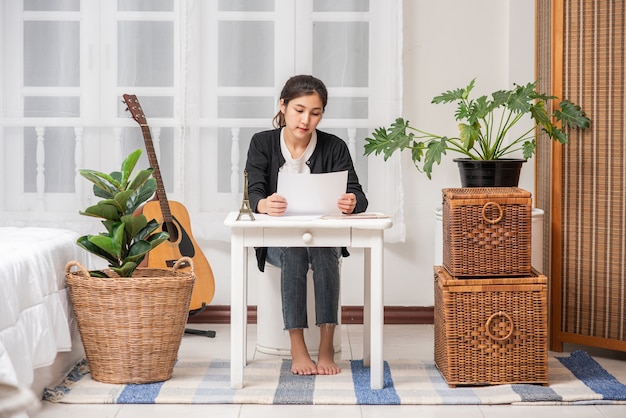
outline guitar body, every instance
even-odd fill
[[[158,201],[149,201],[143,207],[143,213],[147,219],[155,219],[162,224],[162,229],[167,231],[170,235],[170,239],[162,243],[149,252],[147,259],[148,268],[158,268],[171,269],[176,261],[185,255],[193,260],[193,266],[196,279],[193,290],[190,305],[190,311],[201,309],[210,303],[213,298],[215,290],[213,271],[211,267],[192,235],[189,215],[187,210],[180,202],[168,201],[173,221],[164,223],[160,205]],[[179,271],[190,271],[190,266],[182,266]]]
[[[140,125],[149,159],[157,185],[156,196],[158,200],[153,200],[146,203],[141,210],[148,220],[155,219],[161,225],[161,229],[169,233],[170,239],[153,248],[143,260],[149,268],[155,268],[172,269],[177,260],[184,256],[191,258],[193,263],[193,269],[196,279],[194,285],[189,309],[192,314],[202,310],[210,303],[214,296],[215,289],[213,272],[206,258],[195,241],[191,233],[190,220],[187,210],[180,202],[168,201],[161,175],[156,154],[145,115],[135,95],[124,94],[123,97],[134,119]],[[192,266],[184,264],[178,267],[180,271],[190,271]]]

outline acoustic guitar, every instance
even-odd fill
[[[141,128],[150,165],[154,169],[153,176],[157,181],[156,199],[145,203],[142,209],[143,214],[149,219],[156,219],[161,225],[162,230],[169,233],[170,239],[164,242],[150,251],[147,257],[147,266],[151,268],[172,268],[175,262],[183,256],[191,258],[196,279],[193,290],[189,309],[192,315],[203,310],[213,300],[215,288],[213,272],[209,263],[197,244],[191,233],[190,218],[187,210],[183,204],[175,201],[168,201],[162,179],[149,127],[145,116],[136,95],[123,94],[123,98],[133,118]],[[179,271],[189,271],[192,266],[188,263],[184,263],[180,266]]]

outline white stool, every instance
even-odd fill
[[[280,277],[281,273],[278,267],[266,263],[265,272],[259,272],[257,307],[257,350],[263,353],[290,356],[290,344],[289,333],[284,328],[280,283]],[[317,355],[320,341],[319,327],[315,325],[315,302],[312,272],[309,268],[307,275],[307,304],[308,328],[304,330],[305,343],[311,355]],[[333,343],[335,352],[341,351],[341,333],[338,325],[335,332]],[[341,303],[339,303],[338,312],[338,322],[341,323]]]

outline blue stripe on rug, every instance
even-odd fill
[[[164,382],[155,382],[157,383],[141,384],[127,384],[118,397],[116,402],[120,404],[153,404]]]
[[[219,400],[219,403],[228,403],[232,402],[235,391],[230,388],[230,361],[222,360],[211,360],[203,375],[200,382],[193,395],[191,403],[202,403],[205,399]],[[215,374],[208,373],[209,370],[215,370]],[[203,368],[201,364],[197,364],[196,368]]]
[[[291,359],[283,359],[277,388],[274,395],[273,404],[289,404],[308,405],[313,404],[313,398],[315,386],[315,375],[304,376],[291,373]]]
[[[612,400],[626,400],[626,385],[623,384],[610,374],[586,352],[582,350],[578,350],[565,357],[557,357],[557,359],[588,387],[597,393],[602,395],[603,399]]]
[[[512,384],[511,386],[513,391],[520,396],[522,402],[549,402],[547,401],[559,402],[563,400],[562,396],[558,394],[552,389],[550,387],[546,387],[528,384]]]
[[[453,389],[449,387],[436,365],[433,363],[423,365],[432,387],[440,398],[442,404],[482,404],[481,397],[477,395],[472,388],[459,386]]]
[[[364,405],[397,405],[401,404],[401,400],[396,392],[388,363],[384,361],[383,389],[377,390],[372,390],[370,383],[370,368],[363,365],[363,360],[351,360],[351,366],[352,376],[357,400],[357,404]]]

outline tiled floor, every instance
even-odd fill
[[[401,406],[274,406],[252,405],[67,405],[44,402],[41,409],[33,418],[95,418],[114,417],[119,418],[166,417],[205,418],[292,417],[305,418],[322,416],[326,418],[367,418],[392,416],[396,418],[411,417],[462,417],[466,418],[491,417],[526,417],[531,413],[533,418],[550,417],[576,417],[587,418],[612,417],[626,417],[626,405],[544,406]],[[386,359],[409,358],[433,360],[433,325],[384,325],[384,354]],[[193,325],[197,328],[212,329],[218,331],[215,339],[198,336],[184,335],[180,355],[186,359],[211,357],[228,358],[230,334],[228,325]],[[626,383],[626,353],[587,348],[586,349],[605,367],[621,381]],[[362,325],[342,325],[342,350],[340,356],[344,359],[362,358]],[[248,332],[248,352],[251,359],[269,356],[255,351],[256,326],[250,325]],[[570,351],[580,347],[565,347]]]

